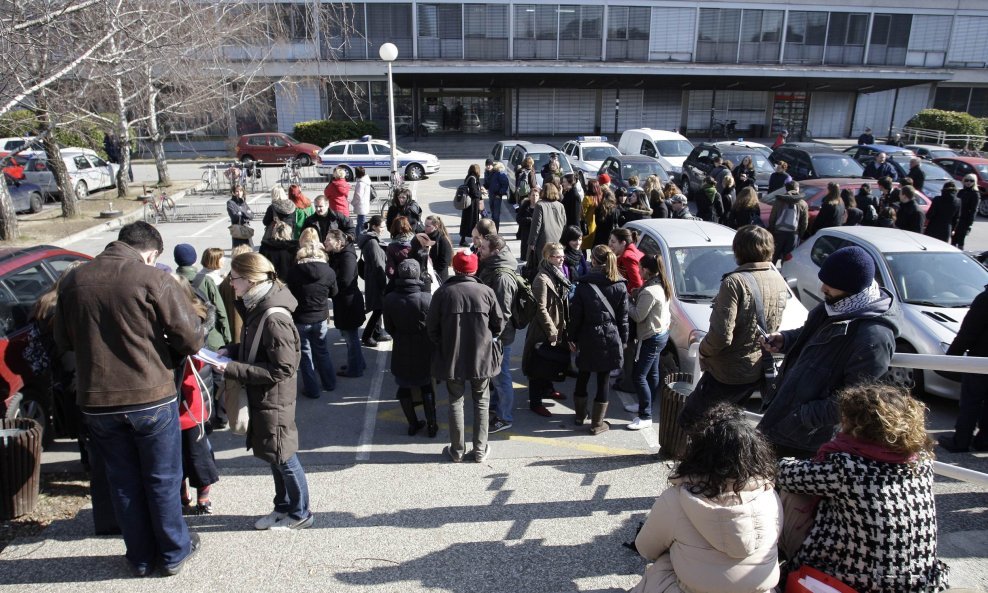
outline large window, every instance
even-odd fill
[[[369,83],[363,82],[333,81],[326,84],[327,107],[326,111],[328,119],[339,120],[362,120],[370,118]]]
[[[365,14],[365,5],[361,3],[325,3],[320,5],[320,13],[321,29],[326,32],[321,36],[321,54],[324,59],[331,60],[341,60],[368,59],[368,45],[366,37]]]
[[[784,63],[796,64],[822,64],[823,56],[828,20],[828,12],[789,11],[785,43]]]
[[[561,5],[558,7],[559,23],[559,59],[588,59],[599,60],[601,56],[601,49],[603,10],[602,6]]]
[[[557,5],[548,5],[519,4],[515,6],[514,31],[514,59],[548,59],[553,60],[557,58],[557,28],[558,24]]]
[[[267,17],[273,38],[288,41],[307,41],[313,39],[313,26],[310,8],[309,4],[278,4],[267,4],[268,12]]]
[[[508,25],[508,6],[496,4],[465,4],[464,9],[464,32],[465,36],[464,57],[468,59],[507,59],[509,54],[508,49],[509,30]]]
[[[905,65],[907,48],[909,40],[912,16],[908,14],[901,15],[895,14],[874,14],[867,64],[882,65]]]
[[[412,59],[413,55],[412,38],[412,17],[411,4],[388,3],[366,4],[367,34],[371,59],[378,59],[378,51],[380,46],[389,42],[397,46],[399,59]]]
[[[462,4],[418,4],[418,58],[422,59],[437,58],[446,58],[461,59],[463,55]]]
[[[651,17],[651,8],[645,7],[610,6],[608,10],[607,60],[629,60],[644,61],[648,59],[649,43],[649,29]]]
[[[744,9],[742,17],[740,54],[738,59],[742,63],[769,63],[778,62],[782,33],[782,27],[784,12],[776,10],[752,10]]]
[[[862,13],[841,13],[835,12],[830,14],[830,23],[827,38],[827,48],[825,58],[825,63],[832,64],[860,65],[864,63],[864,50],[867,38],[869,15]]]
[[[702,8],[700,13],[699,36],[698,40],[696,62],[704,62],[735,63],[737,59],[741,13],[741,9],[714,9]]]

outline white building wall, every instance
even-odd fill
[[[622,89],[620,95],[620,108],[618,114],[618,129],[614,130],[615,101],[617,94],[615,89],[604,89],[601,96],[601,132],[606,133],[617,133],[625,130],[643,127],[643,108],[644,92],[639,89]]]
[[[311,80],[290,85],[280,85],[276,87],[275,93],[278,127],[278,132],[292,133],[296,123],[322,119],[320,91],[318,83]]]
[[[649,59],[653,61],[673,61],[686,62],[691,61],[696,35],[696,28],[697,10],[693,7],[685,8],[653,7],[651,11],[649,43]]]
[[[811,136],[819,138],[838,137],[843,137],[846,133],[850,116],[850,109],[853,102],[853,93],[846,93],[813,92],[810,97],[810,109],[808,119],[808,130]]]
[[[988,46],[985,42],[984,34],[988,27],[988,17],[963,16],[954,18],[953,28],[947,53],[947,66],[984,67],[988,62]]]
[[[649,90],[644,93],[643,103],[642,126],[654,129],[671,130],[677,129],[681,126],[683,92],[678,90],[674,91],[660,90]]]
[[[573,132],[578,133],[592,133],[595,126],[596,91],[592,89],[521,89],[519,93],[518,120],[518,134],[552,134]]]
[[[876,138],[884,138],[888,131],[893,105],[895,105],[894,127],[902,127],[914,115],[930,105],[930,85],[921,85],[900,89],[897,103],[895,99],[895,89],[876,93],[859,95],[857,103],[851,134],[852,138],[862,133],[865,127],[871,127]]]

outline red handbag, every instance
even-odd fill
[[[212,398],[198,373],[205,363],[192,357],[186,357],[183,366],[183,374],[180,397],[180,424],[181,430],[187,430],[205,423],[211,415]]]
[[[826,587],[838,593],[857,593],[854,589],[845,584],[838,579],[806,565],[802,565],[796,571],[789,573],[786,584],[785,593],[816,593],[817,590],[809,588],[800,582],[801,579],[811,579],[825,586],[822,590],[831,593]]]

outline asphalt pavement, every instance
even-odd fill
[[[440,431],[436,438],[406,436],[404,419],[394,395],[396,387],[388,371],[390,343],[364,351],[369,371],[360,379],[340,379],[336,390],[316,400],[299,399],[297,417],[300,435],[300,458],[308,476],[316,524],[300,532],[256,532],[252,522],[270,511],[274,485],[268,467],[245,451],[243,438],[222,430],[211,435],[222,479],[212,488],[214,515],[188,518],[190,526],[202,535],[203,548],[178,578],[135,580],[128,576],[120,538],[92,536],[91,510],[85,509],[75,518],[56,522],[35,538],[17,540],[0,555],[0,591],[232,591],[489,592],[624,591],[634,586],[646,564],[621,543],[632,540],[638,525],[665,484],[672,465],[659,454],[658,427],[634,433],[623,428],[631,419],[622,406],[634,396],[613,391],[608,417],[613,430],[596,437],[571,423],[573,379],[559,387],[568,398],[551,406],[553,418],[538,417],[527,410],[527,382],[519,370],[523,336],[518,336],[512,356],[516,406],[514,428],[491,435],[492,451],[483,464],[447,462],[440,453],[447,440],[445,388],[439,390]],[[940,478],[936,484],[941,557],[951,566],[951,584],[988,589],[988,488]],[[426,211],[441,214],[454,234],[459,218],[450,201],[470,162],[482,162],[486,147],[472,160],[444,159],[442,172],[416,184],[415,195]],[[179,242],[192,243],[199,253],[208,246],[230,247],[225,216],[206,222],[174,222],[159,225],[167,245],[162,261],[172,266],[171,249]],[[80,470],[73,442],[59,440],[43,457],[44,471]],[[116,236],[115,228],[105,228],[72,240],[67,247],[95,255]],[[950,430],[957,403],[929,397],[931,431]],[[954,455],[938,450],[940,460],[988,473],[988,454]],[[196,194],[183,197],[178,208],[215,208],[219,215],[226,197]],[[978,220],[969,247],[988,249],[988,221]],[[196,179],[202,172],[197,163],[172,165],[175,179]],[[334,330],[331,353],[337,364],[345,359],[345,345]],[[249,197],[259,217],[268,202],[267,194],[259,190]],[[134,168],[138,181],[153,178],[153,166],[140,164]],[[314,179],[305,188],[311,197],[320,191],[324,182]],[[514,222],[504,222],[503,235],[514,237]]]

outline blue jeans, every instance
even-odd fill
[[[326,341],[328,330],[328,323],[324,320],[317,323],[305,324],[296,324],[300,336],[301,358],[299,371],[301,375],[304,389],[304,395],[314,399],[320,397],[322,390],[333,391],[336,386],[335,367],[331,358]]]
[[[364,227],[366,219],[366,215],[362,214],[356,214],[356,225],[355,234],[358,236],[364,232]]]
[[[490,411],[498,418],[509,423],[513,422],[513,404],[514,400],[513,383],[510,367],[510,361],[512,344],[503,345],[503,352],[500,373],[491,379],[491,390]]]
[[[358,377],[362,376],[366,367],[366,363],[362,354],[360,338],[358,329],[346,330],[339,330],[346,343],[347,349],[347,358],[348,364],[346,376],[351,377]]]
[[[500,227],[501,211],[502,201],[505,196],[497,195],[490,196],[490,207],[491,217],[499,231],[497,232],[501,232]]]
[[[84,419],[89,428],[92,443],[102,461],[116,518],[126,545],[125,557],[135,568],[148,569],[160,558],[165,566],[173,567],[190,554],[190,534],[182,513],[180,488],[183,476],[181,436],[177,400],[170,403],[142,411],[104,415],[84,414]]]
[[[298,520],[305,519],[310,515],[309,504],[309,491],[306,476],[296,453],[283,463],[272,463],[271,467],[275,485],[275,494],[274,501],[275,511],[288,514],[292,518]]]
[[[652,403],[659,391],[661,385],[660,368],[660,356],[668,341],[669,333],[665,332],[640,341],[639,352],[634,364],[634,383],[639,402],[639,409],[638,416],[643,419],[652,419]]]

